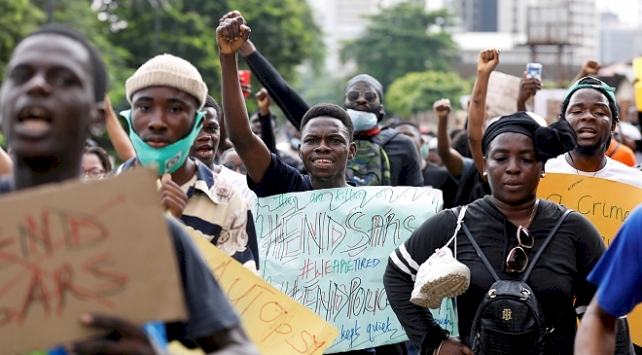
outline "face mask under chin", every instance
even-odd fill
[[[180,168],[188,157],[191,148],[202,128],[205,112],[197,112],[191,132],[185,137],[167,146],[160,148],[154,148],[146,144],[138,135],[134,130],[131,120],[131,110],[121,111],[121,115],[126,118],[130,129],[129,137],[137,154],[137,158],[143,166],[155,168],[160,176],[166,173],[172,173]]]

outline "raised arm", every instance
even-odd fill
[[[114,111],[109,97],[105,95],[104,103],[105,105],[105,113],[106,129],[111,142],[115,149],[119,157],[122,161],[126,161],[136,156],[136,153],[130,140],[127,134],[120,123]]]
[[[517,102],[517,111],[528,111],[526,107],[526,101],[531,97],[536,94],[536,92],[542,89],[541,79],[535,78],[528,78],[527,73],[528,72],[524,72],[521,80],[520,85]]]
[[[248,40],[240,49],[241,54],[252,71],[253,75],[258,79],[262,86],[266,88],[270,96],[285,115],[286,119],[292,123],[299,131],[301,120],[310,107],[300,96],[283,78],[267,59],[260,54],[252,42]],[[231,19],[242,16],[239,11],[232,11],[223,16],[219,21],[221,22],[227,19]]]
[[[222,75],[222,100],[226,127],[228,135],[244,165],[250,178],[257,184],[261,181],[271,162],[271,153],[261,139],[252,132],[237,73],[238,68],[236,53],[248,39],[251,29],[245,24],[245,20],[241,16],[225,20],[220,23],[216,31]]]
[[[490,75],[499,63],[499,50],[494,48],[480,52],[478,59],[477,74],[470,103],[468,114],[468,123],[467,132],[472,156],[476,167],[479,172],[484,172],[484,165],[482,149],[482,145],[483,127],[486,116],[486,99],[488,86]]]
[[[592,59],[588,59],[583,65],[576,77],[573,79],[573,83],[584,77],[589,76],[596,76],[598,71],[601,67],[600,63]]]
[[[274,128],[272,124],[273,115],[270,109],[271,99],[266,89],[262,87],[255,96],[255,97],[259,106],[258,116],[261,127],[261,138],[271,152],[278,155],[278,152],[276,146],[276,138],[274,132]]]
[[[434,111],[438,118],[437,141],[438,153],[451,175],[457,177],[461,176],[463,169],[463,159],[460,153],[451,147],[451,142],[448,130],[448,116],[451,111],[451,105],[449,99],[444,99],[442,98],[434,103],[433,106]]]

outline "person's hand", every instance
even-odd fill
[[[95,337],[82,341],[77,342],[66,346],[66,352],[79,355],[102,354],[123,354],[146,355],[153,355],[162,354],[162,350],[157,346],[155,346],[144,331],[135,325],[119,318],[97,315],[83,314],[80,319],[83,324],[90,327],[97,328],[107,331],[108,335],[104,337]]]
[[[536,94],[536,92],[542,89],[542,84],[540,79],[536,78],[527,78],[527,72],[524,72],[522,78],[520,82],[520,86],[518,96],[518,108],[520,103],[524,103],[532,96]]]
[[[171,175],[166,173],[161,178],[161,187],[160,191],[161,195],[161,205],[165,207],[175,218],[180,218],[187,203],[188,198],[184,191],[171,179]]]
[[[115,112],[114,112],[111,101],[108,95],[106,94],[105,93],[104,100],[104,109],[107,114],[106,117],[109,118],[116,118]]]
[[[581,75],[582,77],[589,76],[595,76],[601,67],[600,63],[595,60],[589,59],[583,65],[581,69]]]
[[[234,19],[238,17],[242,17],[242,14],[237,10],[233,10],[235,11],[231,11],[222,16],[219,20],[219,24],[223,22],[228,19]]]
[[[450,101],[446,98],[442,98],[433,104],[433,108],[435,113],[439,119],[443,119],[447,118],[452,109]]]
[[[260,112],[260,115],[263,117],[270,115],[270,111],[271,99],[266,89],[265,88],[261,88],[255,95],[259,108]]]
[[[499,63],[499,55],[500,53],[498,49],[492,48],[493,49],[488,49],[480,52],[478,58],[477,71],[480,73],[490,74],[497,66]]]
[[[225,55],[235,54],[249,38],[251,31],[250,27],[245,24],[245,21],[239,13],[239,17],[227,18],[221,22],[216,30],[217,36],[217,41],[220,54]]]
[[[450,337],[444,341],[440,347],[438,355],[474,355],[471,348],[465,345],[456,337]]]

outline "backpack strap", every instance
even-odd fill
[[[554,235],[560,227],[561,225],[567,217],[574,210],[567,209],[559,219],[555,225],[551,230],[539,249],[533,258],[529,263],[530,264],[522,276],[521,281],[526,282],[531,273],[534,268],[536,263],[552,239]]]
[[[492,267],[490,263],[481,250],[478,244],[473,237],[470,232],[466,225],[462,222],[461,226],[465,234],[474,248],[477,254],[480,258],[495,281],[499,281],[500,279],[495,271]]]
[[[394,129],[390,128],[384,128],[377,134],[372,137],[372,141],[382,147],[387,143],[394,137],[399,134],[400,134],[400,132]]]

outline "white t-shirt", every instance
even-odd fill
[[[247,185],[247,180],[246,175],[244,175],[225,167],[225,166],[220,165],[221,170],[219,174],[220,177],[236,187],[240,190],[243,196],[249,204],[251,211],[254,207],[253,203],[257,196]]]
[[[629,184],[642,189],[642,171],[633,168],[607,157],[606,156],[607,162],[603,168],[596,172],[588,172],[577,170],[566,161],[565,154],[552,159],[548,160],[545,167],[545,172],[556,173],[577,174],[585,176],[591,176],[619,182]]]

